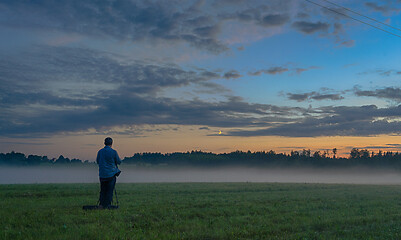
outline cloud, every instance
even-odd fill
[[[347,34],[346,29],[344,26],[349,26],[349,24],[345,24],[340,21],[346,21],[350,20],[345,16],[348,15],[348,14],[346,10],[342,8],[329,8],[333,10],[334,11],[331,11],[327,9],[323,9],[322,13],[331,19],[332,19],[332,23],[324,23],[319,26],[323,29],[320,30],[325,32],[319,36],[332,37],[333,37],[335,41],[338,45],[340,47],[353,47],[355,44],[355,40],[348,38],[346,32]],[[331,33],[327,33],[330,27],[331,24],[332,26],[332,31]],[[314,26],[318,29],[319,25],[319,23]],[[313,29],[312,25],[311,27],[311,31]]]
[[[287,68],[279,67],[273,67],[271,68],[270,68],[264,71],[265,73],[270,74],[274,74],[272,75],[279,74],[280,74],[289,70]]]
[[[321,67],[313,66],[309,66],[311,67],[303,68],[295,68],[295,72],[296,74],[300,74],[306,71],[308,71],[314,69],[318,69]]]
[[[274,66],[276,67],[271,67],[267,69],[261,69],[256,71],[250,72],[248,72],[248,75],[255,76],[260,76],[262,73],[267,74],[273,75],[280,74],[291,71],[297,74],[300,74],[306,71],[314,69],[318,69],[320,67],[314,66],[313,66],[305,68],[299,68],[289,69],[288,67],[282,66]]]
[[[24,1],[7,1],[0,3],[0,7],[7,22],[0,22],[0,24],[14,27],[66,32],[99,37],[109,37],[121,40],[137,41],[158,40],[170,42],[185,42],[197,48],[204,49],[215,53],[219,53],[228,50],[227,46],[220,42],[216,37],[220,30],[218,23],[213,17],[209,17],[203,12],[199,12],[200,6],[196,6],[190,2],[184,3],[177,1],[119,1],[92,1],[84,3],[78,0],[64,1],[39,1],[34,4]]]
[[[288,99],[293,100],[300,102],[306,101],[309,100],[315,100],[319,101],[326,100],[334,100],[332,101],[340,100],[344,99],[344,97],[337,93],[335,94],[330,94],[326,93],[324,94],[317,92],[313,91],[313,92],[298,94],[291,93],[287,93],[287,95]]]
[[[374,105],[366,105],[368,106],[352,107],[343,106],[337,107],[325,107],[317,109],[320,114],[319,116],[311,116],[288,123],[255,130],[236,130],[225,133],[229,136],[277,136],[300,137],[338,136],[373,136],[381,134],[401,134],[401,121],[394,121],[401,115],[401,106],[385,108],[378,108]]]
[[[121,62],[112,55],[87,49],[38,46],[18,56],[4,56],[0,62],[0,107],[3,112],[9,111],[8,120],[4,118],[7,123],[14,118],[29,118],[29,113],[34,115],[59,109],[82,111],[89,111],[100,106],[105,99],[120,95],[127,95],[152,96],[164,88],[187,86],[191,84],[200,84],[217,77],[218,74],[204,70],[194,71],[190,70],[186,71],[175,65],[169,64],[162,64],[158,65],[154,63],[135,61],[129,63]],[[30,111],[23,112],[24,107]]]
[[[384,5],[378,5],[377,3],[373,2],[366,2],[365,5],[366,6],[372,10],[378,12],[379,12],[383,14],[388,14],[392,12],[397,12],[401,9],[393,7],[392,7],[390,3],[384,3]]]
[[[4,136],[29,136],[31,137],[58,133],[86,131],[90,129],[96,129],[96,132],[101,132],[119,126],[123,129],[129,126],[177,124],[175,125],[200,125],[214,127],[240,127],[264,125],[265,126],[272,122],[280,120],[280,114],[291,114],[287,108],[281,108],[268,105],[247,103],[240,99],[233,98],[215,103],[206,102],[196,99],[185,101],[181,101],[169,98],[147,98],[136,95],[128,96],[118,95],[114,92],[104,98],[101,102],[97,103],[97,107],[90,110],[72,109],[52,110],[42,111],[32,116],[11,116],[19,122],[12,121],[8,118],[0,117],[0,133]]]
[[[307,13],[303,12],[299,12],[296,17],[300,19],[306,19],[310,17],[311,16]]]
[[[301,108],[281,107],[265,104],[246,103],[242,98],[228,95],[221,100],[212,102],[195,98],[190,100],[171,97],[164,97],[160,93],[167,89],[185,86],[201,86],[212,93],[220,94],[227,89],[210,81],[220,75],[203,69],[185,70],[174,64],[129,60],[117,55],[81,48],[53,47],[37,46],[27,52],[23,52],[20,56],[5,57],[0,60],[0,112],[0,135],[5,136],[27,136],[31,137],[46,136],[58,133],[81,132],[104,132],[111,131],[129,134],[139,134],[137,127],[144,125],[198,125],[212,127],[230,127],[267,126],[274,122],[287,122],[289,117],[300,116],[305,110]],[[234,77],[239,74],[231,70],[226,76]]]
[[[392,149],[397,150],[401,149],[401,145],[399,144],[384,144],[386,145],[376,146],[370,146],[360,147],[363,149]]]
[[[311,99],[316,100],[341,100],[345,98],[343,97],[339,94],[316,94],[311,96]]]
[[[300,102],[305,101],[309,99],[310,95],[309,93],[297,94],[287,93],[287,95],[288,99],[293,100]]]
[[[301,21],[297,21],[292,24],[292,25],[295,29],[305,34],[312,34],[316,32],[327,32],[330,26],[330,24],[321,22],[315,22]]]
[[[267,14],[269,15],[265,15],[260,21],[260,24],[263,26],[269,27],[274,26],[279,26],[283,25],[289,21],[290,19],[290,17],[288,15],[284,14]]]
[[[160,95],[166,89],[185,86],[202,86],[207,89],[220,88],[212,80],[220,75],[204,69],[183,69],[175,64],[128,60],[114,54],[80,48],[50,47],[38,46],[18,56],[0,58],[0,112],[0,135],[12,137],[19,136],[30,137],[47,136],[58,133],[101,132],[113,131],[122,134],[145,134],[137,128],[146,125],[197,125],[205,127],[233,128],[238,130],[225,131],[225,136],[280,136],[303,137],[330,136],[370,136],[380,134],[401,134],[401,123],[397,120],[401,114],[401,107],[378,108],[374,105],[355,107],[324,107],[311,109],[250,103],[239,97],[229,95],[212,102],[195,98],[188,100]],[[290,98],[298,101],[313,100],[338,100],[342,98],[339,94],[324,91],[299,94],[286,94]],[[400,88],[387,88],[374,91],[365,91],[355,90],[358,95],[399,99]],[[227,73],[236,74],[235,70]]]
[[[337,43],[342,47],[353,47],[355,44],[355,40],[349,39],[350,40],[345,40],[340,36],[345,33],[345,31],[343,25],[343,24],[337,22],[333,24],[334,28],[333,34],[336,40],[336,44]]]
[[[262,74],[263,73],[272,75],[281,74],[285,72],[289,71],[289,69],[284,67],[278,66],[274,67],[271,67],[267,69],[264,69],[253,72],[249,72],[248,74],[254,76],[258,76]]]
[[[375,70],[371,72],[376,73],[382,76],[388,76],[386,77],[393,75],[401,75],[401,71],[400,70],[390,69],[377,69],[379,70]],[[370,73],[368,72],[363,72],[366,73]]]
[[[248,41],[255,41],[284,32],[286,26],[292,23],[292,27],[303,34],[312,34],[316,32],[327,32],[330,27],[329,23],[310,20],[312,11],[305,7],[300,8],[295,0],[271,0],[267,3],[259,0],[240,1],[207,1],[197,0],[183,1],[179,0],[163,1],[91,1],[83,3],[79,0],[61,1],[52,1],[38,0],[33,4],[29,1],[4,1],[0,3],[0,25],[10,28],[36,30],[52,33],[56,32],[62,35],[63,39],[56,40],[54,44],[65,44],[78,38],[70,39],[64,36],[77,36],[84,42],[86,37],[102,41],[117,40],[124,43],[157,44],[168,46],[174,46],[178,44],[188,45],[198,50],[219,54],[230,50],[232,41],[226,40],[242,34],[246,35],[241,42]],[[244,24],[251,30],[245,33],[242,27],[235,29],[229,26],[229,22],[238,25]],[[343,40],[342,46],[351,46],[350,40]]]
[[[52,145],[55,143],[47,142],[15,142],[17,141],[10,142],[6,141],[2,141],[0,142],[1,144],[18,145],[25,145],[36,146],[34,145],[39,146],[47,146]]]
[[[399,102],[401,102],[401,89],[399,88],[391,87],[387,87],[387,88],[372,90],[374,91],[367,91],[361,90],[357,88],[354,89],[354,92],[356,96],[362,96],[371,97],[382,98],[392,100]]]
[[[280,27],[291,21],[292,1],[273,0],[266,4],[262,1],[182,1],[178,0],[164,1],[92,1],[83,3],[79,0],[63,1],[52,1],[38,0],[33,4],[28,1],[4,1],[0,3],[0,25],[11,28],[36,30],[61,33],[65,36],[69,35],[86,36],[98,39],[115,39],[121,41],[147,43],[160,43],[168,45],[179,43],[184,43],[200,50],[205,50],[212,53],[218,54],[229,50],[227,43],[222,41],[222,28],[227,20],[231,20],[250,23],[254,26],[264,27],[262,28]]]
[[[237,9],[236,12],[231,12],[223,14],[220,14],[221,19],[226,20],[235,20],[243,22],[252,23],[266,28],[277,27],[283,26],[291,21],[291,18],[288,12],[291,10],[291,1],[273,1],[275,0],[269,2],[269,4],[263,4],[263,1],[246,1],[242,3],[251,3],[254,7],[248,8],[249,4],[243,4],[243,7]]]
[[[348,47],[353,47],[355,44],[355,40],[347,40],[345,41],[341,41],[341,43],[339,43],[343,46]]]
[[[216,94],[231,93],[231,90],[228,89],[218,84],[211,82],[202,82],[197,84],[198,86],[194,91],[195,93],[208,94]]]
[[[225,79],[234,79],[242,77],[242,76],[239,72],[235,70],[231,70],[231,71],[225,73],[223,76]]]
[[[296,74],[300,74],[308,70],[307,68],[296,68],[295,70]]]

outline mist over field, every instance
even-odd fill
[[[141,168],[130,166],[121,166],[122,174],[118,178],[117,182],[128,183],[163,182],[268,182],[291,183],[331,183],[354,184],[401,184],[401,172],[392,170],[361,168],[335,169],[303,168],[241,168],[237,167],[215,168],[179,168],[175,169],[167,168]],[[42,183],[94,183],[98,182],[98,170],[97,166],[86,166],[82,167],[4,167],[0,168],[0,184],[19,184]]]

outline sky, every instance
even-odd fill
[[[401,54],[401,31],[396,28],[401,25],[401,0],[368,1],[322,0],[286,0],[182,0],[150,1],[10,0],[2,0],[0,6],[0,153],[13,151],[57,157],[61,154],[66,157],[94,160],[97,152],[103,145],[104,137],[111,136],[121,157],[130,156],[138,152],[169,152],[199,150],[218,153],[239,150],[288,152],[295,150],[330,151],[336,147],[339,154],[346,155],[354,147],[377,151],[401,151]]]

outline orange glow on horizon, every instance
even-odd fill
[[[216,135],[213,129],[205,131],[198,130],[199,127],[180,127],[180,130],[168,130],[160,132],[155,132],[148,136],[110,135],[114,140],[113,148],[117,150],[122,158],[132,155],[139,152],[159,152],[163,153],[174,152],[184,152],[195,150],[218,153],[230,152],[238,150],[243,151],[268,151],[272,150],[278,153],[285,153],[289,154],[292,150],[301,151],[304,149],[310,149],[312,154],[316,151],[327,151],[331,157],[333,148],[337,149],[337,156],[348,157],[352,148],[365,149],[376,152],[380,150],[385,151],[401,151],[401,146],[395,145],[401,142],[401,136],[393,136],[383,135],[372,137],[315,137],[303,138],[271,136],[263,137],[237,137],[225,136],[221,134]],[[36,140],[33,145],[25,144],[3,144],[0,152],[18,151],[27,154],[47,155],[49,157],[57,157],[60,155],[71,158],[78,158],[93,161],[96,156],[96,152],[103,147],[103,139],[109,135],[62,135],[47,139],[41,140],[45,144],[38,144],[40,140]],[[221,130],[216,130],[220,133]]]

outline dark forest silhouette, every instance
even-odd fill
[[[356,166],[377,167],[401,169],[401,153],[388,151],[389,152],[372,152],[365,149],[352,149],[347,157],[337,157],[337,148],[330,151],[317,151],[313,153],[309,150],[305,149],[301,151],[292,151],[288,154],[271,151],[266,152],[264,151],[252,152],[236,151],[229,153],[225,153],[217,154],[209,152],[198,151],[167,153],[152,153],[148,152],[142,153],[136,153],[130,157],[126,157],[122,160],[124,164],[128,164],[138,166],[184,166],[207,167],[239,166],[260,167],[352,167]],[[46,156],[30,155],[14,152],[7,153],[0,153],[0,165],[28,166],[49,165],[71,165],[94,164],[88,160],[84,161],[75,158],[73,159],[66,158],[61,155],[57,158],[50,159]]]

